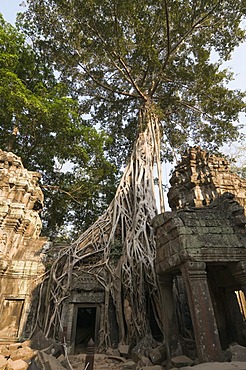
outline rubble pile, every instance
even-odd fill
[[[25,341],[27,342],[19,343],[14,343],[7,345],[0,345],[0,369],[3,370],[24,370],[28,369],[32,362],[32,359],[37,355],[37,351],[31,349],[29,345],[29,341]]]

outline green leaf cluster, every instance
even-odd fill
[[[61,79],[53,64],[49,62],[41,52],[33,47],[31,43],[27,44],[25,36],[5,21],[1,15],[0,20],[0,126],[1,130],[0,141],[1,149],[13,152],[21,157],[24,165],[27,169],[42,172],[42,185],[45,197],[44,224],[44,232],[55,237],[62,230],[68,230],[64,227],[80,224],[80,229],[89,225],[101,213],[113,195],[116,173],[115,168],[108,161],[105,156],[105,151],[108,144],[108,139],[106,135],[97,131],[88,120],[83,119],[83,115],[86,110],[80,100],[72,94],[69,82]]]

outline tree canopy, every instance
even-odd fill
[[[1,130],[0,143],[1,149],[12,151],[21,157],[25,166],[30,170],[42,172],[42,187],[45,194],[45,204],[44,219],[45,233],[49,235],[56,235],[64,225],[78,223],[82,229],[87,227],[102,211],[111,199],[115,181],[115,168],[105,159],[104,152],[108,144],[108,138],[104,133],[100,133],[83,118],[83,111],[77,98],[73,95],[68,83],[59,80],[54,69],[37,50],[25,42],[25,37],[12,26],[4,21],[1,15],[0,22],[0,77],[1,81],[0,92],[0,124]],[[67,164],[67,171],[62,171],[62,166]]]
[[[73,88],[83,99],[84,108],[91,114],[94,124],[100,125],[113,138],[110,153],[117,165],[121,164],[138,133],[142,128],[137,125],[139,112],[146,102],[151,101],[159,115],[163,138],[163,154],[169,156],[173,151],[182,149],[188,144],[196,144],[215,150],[225,142],[237,139],[238,112],[246,110],[242,92],[230,90],[227,86],[228,81],[234,77],[230,72],[221,68],[223,61],[229,59],[234,48],[245,39],[245,32],[241,28],[241,21],[245,14],[245,1],[196,1],[122,0],[107,1],[91,0],[82,1],[78,0],[28,0],[28,10],[22,17],[22,26],[38,47],[60,72],[60,80],[68,80],[73,84]],[[216,63],[212,60],[216,54]]]

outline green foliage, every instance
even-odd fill
[[[20,18],[21,25],[45,56],[52,61],[60,72],[63,80],[69,79],[76,93],[83,97],[85,106],[89,106],[94,123],[100,126],[113,138],[108,152],[115,164],[119,166],[124,162],[138,132],[142,128],[138,124],[138,113],[146,103],[154,104],[159,114],[163,135],[163,155],[169,157],[172,150],[183,150],[188,143],[203,146],[212,150],[231,140],[238,138],[238,111],[245,111],[244,94],[239,91],[231,91],[226,85],[233,77],[229,71],[220,69],[222,62],[229,59],[233,49],[244,40],[245,34],[240,25],[246,9],[246,1],[228,0],[217,1],[175,0],[168,1],[152,0],[35,0],[28,0],[29,9]],[[211,60],[211,54],[217,53],[218,60],[215,64]]]
[[[0,78],[1,82],[0,91],[0,125],[1,129],[0,146],[2,150],[11,150],[22,158],[24,166],[30,170],[41,171],[43,178],[42,184],[45,197],[44,225],[46,234],[56,236],[65,225],[80,225],[80,229],[89,225],[102,212],[114,192],[115,176],[115,168],[106,160],[104,153],[108,140],[105,134],[99,132],[91,126],[90,122],[82,119],[83,108],[78,99],[72,93],[68,83],[59,79],[53,68],[40,53],[25,42],[25,37],[1,17],[0,22]],[[64,164],[68,168],[67,172],[61,171]],[[89,212],[86,207],[91,207]],[[107,193],[107,197],[102,194]]]
[[[235,145],[228,148],[226,148],[225,153],[226,151],[226,156],[230,164],[231,171],[239,175],[241,178],[246,179],[246,159],[245,153],[246,155],[246,149],[245,145],[239,146]]]
[[[115,239],[113,245],[111,245],[110,256],[110,261],[114,263],[117,263],[122,255],[123,246],[122,245],[122,241],[119,239]]]

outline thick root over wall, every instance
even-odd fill
[[[156,251],[152,228],[150,224],[157,212],[154,192],[153,171],[154,161],[160,166],[160,160],[159,156],[160,150],[159,126],[155,115],[148,111],[145,116],[145,130],[139,135],[129,162],[117,190],[115,197],[104,214],[70,246],[61,252],[51,269],[48,288],[47,307],[44,327],[45,335],[50,336],[56,330],[62,331],[61,322],[61,311],[63,301],[68,298],[78,274],[88,273],[94,275],[105,289],[104,322],[99,348],[111,347],[109,321],[109,301],[114,303],[118,326],[120,342],[134,344],[150,333],[150,329],[147,311],[147,299],[153,310],[158,323],[158,314],[159,296],[154,265]]]

